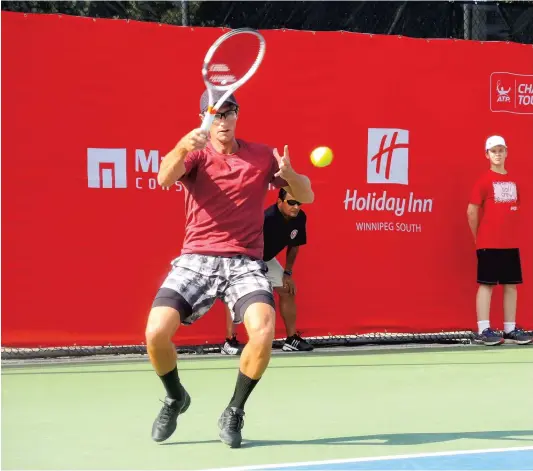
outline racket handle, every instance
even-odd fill
[[[209,131],[214,120],[214,114],[208,113],[206,113],[201,126],[201,130],[207,133],[209,133]]]

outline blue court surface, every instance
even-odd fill
[[[379,470],[423,470],[446,471],[464,470],[483,471],[514,471],[533,470],[533,447],[518,447],[507,449],[494,449],[420,454],[402,455],[391,457],[378,457],[296,463],[292,464],[286,464],[224,468],[226,471],[265,470],[287,471],[304,470],[337,470],[350,471]]]

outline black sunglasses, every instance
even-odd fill
[[[237,116],[238,112],[238,108],[232,108],[224,112],[219,112],[215,114],[215,118],[218,119],[223,119],[221,118],[227,119],[228,117],[230,118],[234,118]]]
[[[292,200],[293,199],[289,200],[286,200],[287,203],[291,206],[296,206],[294,205],[302,206],[302,203],[296,200]]]

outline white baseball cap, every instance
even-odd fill
[[[498,145],[501,145],[507,148],[504,138],[500,136],[492,136],[487,139],[485,147],[485,150],[488,150]]]

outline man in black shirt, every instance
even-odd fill
[[[296,330],[296,305],[295,300],[296,288],[292,275],[293,268],[300,246],[306,244],[306,215],[301,209],[302,204],[282,188],[279,193],[277,202],[265,210],[263,231],[264,239],[264,251],[263,258],[268,268],[267,277],[279,296],[280,313],[285,323],[287,337],[282,349],[286,351],[310,351],[314,348],[301,337]],[[228,307],[226,305],[226,340],[221,352],[232,355],[238,354],[241,348],[234,332],[232,320]],[[286,263],[285,270],[275,257],[287,246]]]

